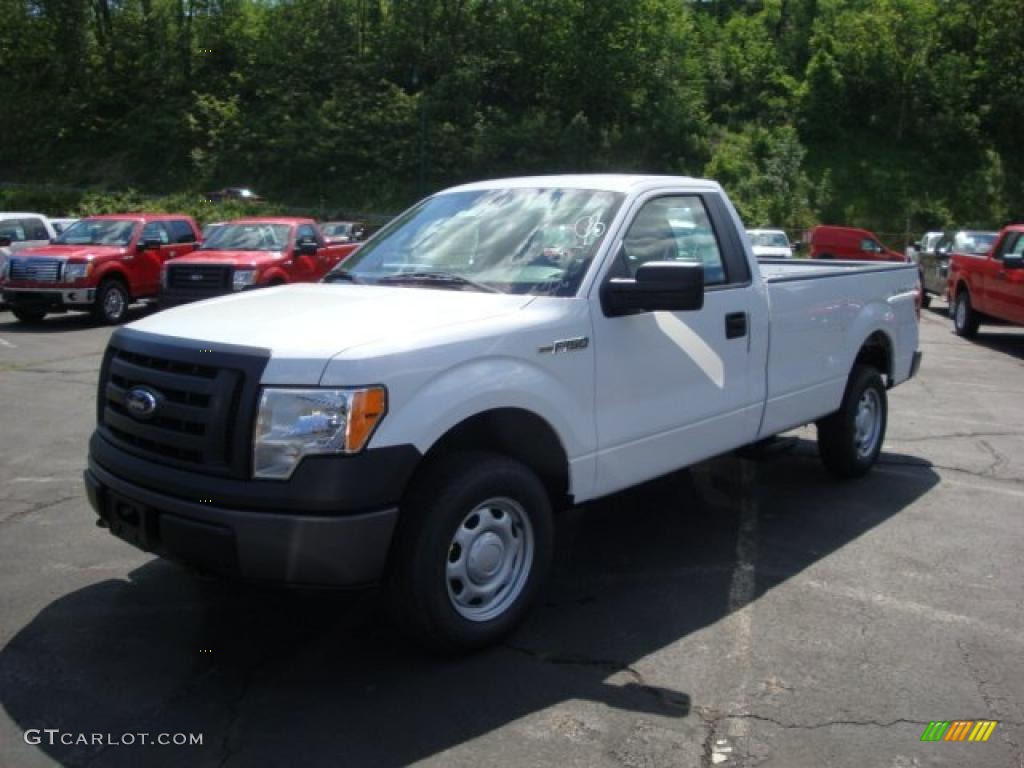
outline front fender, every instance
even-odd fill
[[[536,414],[552,427],[569,459],[571,493],[585,495],[593,481],[592,462],[596,437],[593,413],[592,387],[573,385],[566,382],[580,382],[580,376],[557,376],[544,365],[509,356],[490,356],[469,360],[440,372],[415,387],[399,387],[389,393],[389,411],[372,441],[373,447],[412,443],[424,454],[443,436],[453,428],[473,416],[496,409],[517,408]],[[592,356],[580,355],[572,363],[581,372],[592,373]],[[548,360],[549,364],[566,362]]]

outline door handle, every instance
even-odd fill
[[[743,312],[728,313],[725,317],[725,330],[727,339],[739,338],[747,335],[747,314]]]

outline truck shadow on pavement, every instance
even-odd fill
[[[202,733],[202,746],[112,746],[47,743],[34,747],[65,766],[298,765],[401,766],[436,755],[480,736],[489,739],[484,754],[541,763],[554,760],[554,749],[588,739],[587,727],[552,707],[571,700],[575,708],[591,702],[630,713],[677,718],[681,737],[699,746],[704,736],[701,703],[680,689],[696,670],[669,658],[670,681],[642,661],[729,615],[745,516],[757,515],[753,600],[904,510],[939,481],[927,464],[910,463],[898,474],[877,472],[857,482],[835,483],[811,457],[815,444],[802,441],[795,451],[758,464],[730,455],[569,512],[559,520],[556,565],[545,593],[523,628],[497,648],[463,658],[434,658],[397,636],[377,607],[378,594],[275,590],[199,580],[168,562],[150,561],[123,578],[103,580],[59,598],[46,607],[0,651],[0,687],[6,712],[21,729],[56,728],[71,734]],[[718,665],[729,665],[726,652],[709,649]]]

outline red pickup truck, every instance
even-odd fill
[[[307,218],[275,217],[271,218],[245,218],[224,223],[212,231],[200,249],[165,266],[161,276],[160,305],[170,306],[248,289],[297,282],[316,282],[358,247],[359,243],[329,243],[313,220]]]
[[[956,253],[951,256],[947,289],[956,334],[969,338],[976,335],[981,324],[1007,322],[1024,326],[1024,224],[1005,226],[991,249],[986,253],[977,255]]]
[[[3,300],[22,322],[39,322],[49,313],[73,310],[90,311],[99,323],[114,324],[123,321],[130,302],[157,296],[162,265],[166,261],[193,250],[201,240],[200,229],[191,217],[174,214],[118,214],[95,216],[81,219],[48,244],[25,249],[10,258],[0,276]]]

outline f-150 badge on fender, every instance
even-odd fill
[[[585,349],[589,344],[589,338],[584,336],[555,341],[551,344],[538,348],[538,353],[545,354],[556,354]]]

